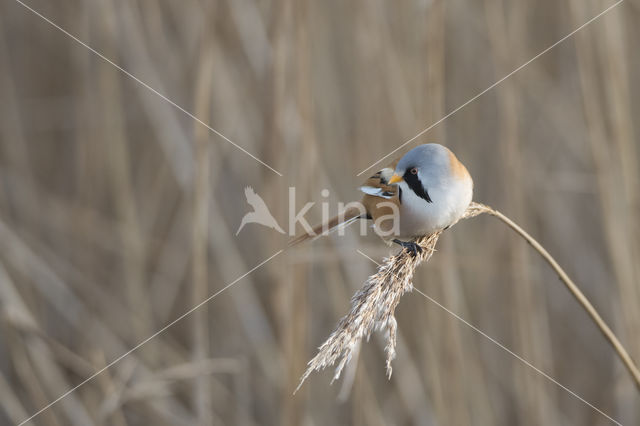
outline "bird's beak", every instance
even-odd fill
[[[390,178],[389,183],[390,184],[395,184],[403,180],[403,178],[397,174],[395,174]]]

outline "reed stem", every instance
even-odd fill
[[[477,203],[472,203],[472,207],[479,210],[480,212],[489,214],[499,219],[526,240],[542,257],[552,268],[555,271],[562,282],[586,311],[612,346],[619,357],[629,372],[640,392],[640,371],[634,361],[613,332],[587,298],[577,286],[544,247],[523,229],[509,218],[500,212],[488,206]]]

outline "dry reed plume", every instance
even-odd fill
[[[412,279],[417,266],[424,261],[428,261],[435,251],[436,244],[443,231],[439,231],[414,240],[423,250],[414,256],[404,249],[396,254],[384,259],[377,272],[368,278],[362,289],[355,293],[351,300],[352,307],[349,313],[340,320],[336,329],[320,347],[317,355],[309,361],[307,369],[302,376],[294,393],[298,391],[304,382],[313,371],[319,371],[338,362],[332,382],[338,379],[344,367],[351,359],[358,344],[364,336],[369,339],[372,332],[386,330],[386,372],[390,379],[392,372],[391,362],[395,357],[397,323],[394,314],[401,297],[407,292],[413,289]],[[544,248],[519,226],[501,213],[483,204],[472,202],[462,219],[470,218],[486,213],[497,217],[524,238],[551,266],[565,285],[590,316],[610,343],[630,373],[638,388],[640,389],[640,371],[617,338],[585,296]]]
[[[296,392],[313,370],[322,370],[339,360],[332,382],[339,377],[346,363],[350,360],[359,341],[365,336],[368,340],[373,330],[387,331],[386,358],[386,367],[388,378],[392,373],[391,361],[395,358],[396,334],[397,325],[394,314],[395,309],[401,298],[406,292],[412,290],[412,278],[415,270],[419,264],[430,259],[442,231],[438,231],[430,235],[415,240],[423,250],[414,256],[404,250],[384,260],[383,264],[374,275],[370,276],[362,289],[353,296],[351,301],[352,307],[349,313],[341,319],[336,329],[319,349],[318,354],[308,363],[308,367],[301,379]],[[473,217],[483,212],[481,205],[473,203],[468,209],[463,218]]]

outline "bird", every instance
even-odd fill
[[[467,169],[458,159],[452,151],[440,144],[429,143],[415,147],[367,179],[358,189],[365,194],[359,203],[349,203],[347,208],[337,216],[313,228],[311,232],[307,232],[289,241],[290,247],[340,228],[358,220],[373,220],[375,232],[388,244],[397,243],[414,256],[423,249],[413,241],[418,237],[425,236],[437,231],[447,229],[463,216],[473,197],[473,181]]]
[[[242,219],[239,227],[236,233],[236,237],[247,223],[257,223],[274,229],[281,233],[285,233],[270,212],[263,199],[257,194],[255,192],[252,187],[248,186],[244,190],[247,203],[253,207],[254,211],[245,214]]]

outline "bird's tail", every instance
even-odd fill
[[[346,226],[361,218],[366,217],[366,213],[363,214],[362,210],[356,207],[347,208],[347,209],[340,214],[330,219],[326,222],[318,225],[312,228],[311,232],[305,233],[292,239],[288,243],[288,247],[294,246],[308,240],[314,239]]]

